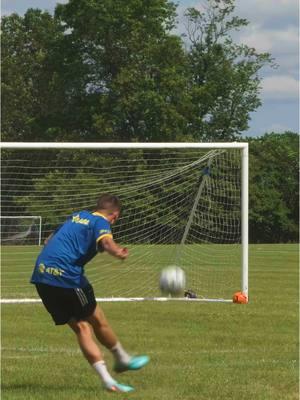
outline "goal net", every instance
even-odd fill
[[[28,283],[35,260],[46,237],[72,213],[81,210],[93,210],[100,193],[110,193],[119,196],[122,203],[121,217],[112,228],[115,240],[129,249],[129,258],[123,263],[104,253],[97,255],[85,268],[86,274],[93,285],[98,298],[121,299],[141,299],[162,297],[158,285],[160,272],[165,266],[178,265],[186,272],[187,284],[186,289],[194,292],[198,299],[231,299],[234,292],[241,290],[247,292],[247,144],[159,144],[79,144],[2,144],[2,178],[1,202],[2,206],[1,230],[2,297],[6,299],[36,298],[34,287]]]
[[[41,245],[41,227],[42,225],[41,216],[0,216],[1,226],[1,245]]]

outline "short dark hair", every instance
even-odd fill
[[[120,210],[121,208],[121,203],[118,197],[117,196],[105,193],[98,198],[97,203],[97,209],[100,210],[108,210],[113,211]]]

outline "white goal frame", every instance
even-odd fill
[[[1,142],[0,149],[240,149],[241,151],[241,245],[242,249],[241,272],[241,290],[248,298],[248,206],[248,192],[249,166],[248,143],[244,142],[228,142],[200,143],[180,142],[158,143],[135,143],[121,142],[107,143],[109,142],[97,143],[55,142]],[[136,301],[149,300],[142,298],[112,298],[96,299],[99,301]],[[0,303],[27,302],[40,302],[36,299],[2,299]],[[206,299],[187,299],[189,298],[179,299],[174,298],[170,300],[202,301]],[[232,300],[217,299],[210,300],[205,301],[215,301],[232,302]],[[161,298],[151,298],[151,300],[158,300],[162,301],[171,299],[159,297]]]
[[[2,216],[1,214],[0,219],[0,220],[5,218],[8,219],[38,219],[39,221],[39,230],[38,243],[39,247],[41,245],[42,231],[42,217],[40,216],[30,216],[32,215],[26,216]]]

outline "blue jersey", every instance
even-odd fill
[[[83,211],[75,213],[57,230],[38,256],[31,279],[31,283],[42,283],[54,286],[69,288],[82,288],[86,286],[88,282],[84,275],[84,265],[92,259],[97,253],[97,249],[99,241],[106,236],[112,237],[110,224],[106,218],[99,213],[91,213],[87,211]]]

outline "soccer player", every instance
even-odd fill
[[[105,388],[110,391],[117,392],[128,392],[135,390],[130,386],[116,382],[108,371],[101,352],[93,336],[92,331],[100,343],[112,352],[115,359],[114,371],[118,372],[141,369],[150,359],[146,356],[131,356],[125,351],[108,323],[102,310],[96,302],[93,289],[84,274],[84,265],[92,259],[98,252],[106,251],[111,255],[124,261],[128,256],[128,250],[119,246],[113,239],[110,225],[114,223],[119,217],[121,205],[118,197],[108,194],[102,194],[98,200],[95,212],[82,211],[75,213],[46,240],[45,245],[37,259],[31,279],[31,283],[35,284],[38,293],[42,300],[45,307],[52,317],[56,325],[68,324],[75,333],[83,354],[102,380]]]

